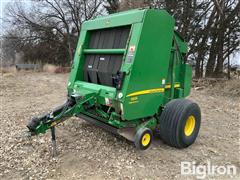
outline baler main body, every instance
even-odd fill
[[[175,20],[165,11],[153,10],[134,10],[124,13],[120,13],[88,21],[83,24],[69,80],[68,89],[70,95],[73,93],[83,95],[90,93],[96,93],[94,107],[81,113],[94,118],[101,120],[118,128],[124,127],[131,123],[141,123],[140,119],[152,117],[162,109],[160,108],[173,98],[178,98],[187,96],[190,90],[191,74],[190,67],[184,63],[183,55],[187,52],[187,48],[186,44],[174,30]],[[99,108],[106,113],[106,118],[97,110]]]
[[[137,9],[94,19],[83,23],[73,62],[68,85],[68,97],[74,99],[71,105],[50,116],[55,116],[53,121],[44,121],[49,123],[45,127],[42,122],[35,126],[35,132],[42,132],[62,121],[63,113],[65,118],[74,115],[90,121],[110,131],[121,135],[130,140],[134,141],[134,135],[139,128],[146,127],[154,130],[156,127],[165,104],[171,100],[187,96],[190,92],[192,72],[190,66],[184,62],[184,56],[187,52],[187,46],[179,34],[174,31],[175,21],[165,10],[141,9]]]

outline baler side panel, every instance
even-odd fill
[[[187,45],[184,41],[183,38],[181,38],[179,34],[175,32],[174,44],[173,51],[174,49],[173,55],[174,53],[174,61],[175,65],[174,68],[175,84],[176,82],[180,83],[180,87],[176,88],[174,91],[174,98],[182,98],[187,96],[190,94],[192,75],[192,71],[189,65],[184,62],[184,57],[187,52]]]
[[[125,80],[124,78],[123,86],[121,92],[123,93],[123,97],[125,97],[127,94],[128,87],[130,82],[130,72],[132,68],[134,61],[138,46],[138,44],[140,37],[143,23],[136,23],[132,25],[132,30],[130,35],[130,39],[128,43],[127,52],[127,54],[125,55],[123,64],[121,68],[121,71],[126,73]],[[135,49],[135,51],[131,52],[129,50],[130,47],[134,47]],[[123,98],[122,101],[124,100]]]
[[[160,105],[163,104],[163,92],[161,92],[161,88],[163,85],[162,80],[167,78],[171,48],[174,30],[174,19],[165,11],[148,10],[146,13],[140,38],[135,55],[134,62],[131,72],[127,90],[127,94],[142,91],[143,93],[148,92],[153,92],[133,97],[126,97],[124,104],[124,119],[130,120],[154,115],[157,112]],[[143,91],[145,90],[151,90],[149,91]]]
[[[184,97],[188,96],[190,94],[192,81],[192,69],[190,65],[186,64],[182,65],[185,67],[183,67],[184,71],[183,69],[184,74],[184,78],[182,78],[184,86]]]

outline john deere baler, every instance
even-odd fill
[[[114,133],[122,136],[133,142],[139,150],[148,148],[152,140],[154,133],[162,139],[165,143],[178,148],[183,148],[192,144],[197,137],[200,126],[201,116],[200,109],[197,104],[183,98],[189,95],[191,86],[192,70],[183,58],[187,52],[187,46],[183,39],[174,29],[175,20],[164,10],[142,9],[137,9],[101,17],[88,21],[84,22],[81,28],[81,32],[75,54],[68,85],[68,93],[67,102],[51,112],[40,117],[33,118],[27,126],[33,135],[46,132],[46,130],[51,128],[54,136],[54,127],[69,117],[76,116]]]

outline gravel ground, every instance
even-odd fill
[[[200,105],[202,112],[202,124],[199,136],[195,144],[186,149],[180,150],[175,149],[163,144],[161,140],[156,139],[148,150],[144,151],[137,151],[132,144],[125,140],[117,138],[116,136],[76,118],[72,118],[61,125],[57,126],[57,142],[59,155],[55,158],[51,158],[50,147],[51,149],[50,133],[30,138],[25,137],[26,125],[31,117],[38,115],[44,112],[48,111],[64,102],[66,98],[66,94],[67,74],[26,73],[7,74],[1,75],[2,81],[0,86],[1,90],[0,142],[0,179],[114,179],[195,179],[195,176],[180,176],[180,165],[181,161],[194,161],[198,164],[205,164],[209,161],[215,165],[222,165],[231,164],[237,166],[237,174],[231,178],[236,179],[240,179],[239,138],[240,120],[239,116],[240,108],[240,97],[236,95],[222,92],[220,87],[213,89],[192,90],[192,94],[189,98],[196,102]],[[228,179],[232,176],[210,176],[207,178],[222,179]],[[234,84],[238,83],[240,89],[240,81],[236,80]]]

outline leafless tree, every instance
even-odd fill
[[[24,8],[24,2],[19,2],[12,5],[8,7],[8,19],[4,19],[11,25],[10,31],[14,28],[19,29],[24,32],[21,39],[24,39],[25,43],[30,43],[29,45],[35,49],[39,46],[42,48],[45,47],[47,51],[50,49],[55,52],[63,52],[59,54],[63,59],[56,57],[54,59],[58,59],[59,63],[64,62],[70,62],[65,59],[73,60],[73,50],[76,44],[77,38],[80,34],[81,25],[84,21],[92,18],[100,14],[103,8],[102,4],[103,2],[99,0],[85,0],[81,1],[75,0],[42,0],[36,1],[32,1],[31,9],[27,8]],[[67,51],[68,57],[67,57],[65,52]]]
[[[172,0],[153,0],[152,4],[154,7],[167,9],[176,19],[177,30],[183,35],[185,40],[189,43],[189,47],[188,60],[195,62],[195,76],[198,78],[203,76],[204,72],[204,67],[206,67],[206,76],[211,77],[221,77],[223,74],[223,66],[224,62],[229,56],[237,51],[239,46],[240,36],[239,32],[240,17],[239,19],[240,6],[240,2],[237,0],[204,0],[200,1],[196,0],[178,0],[180,1]]]

